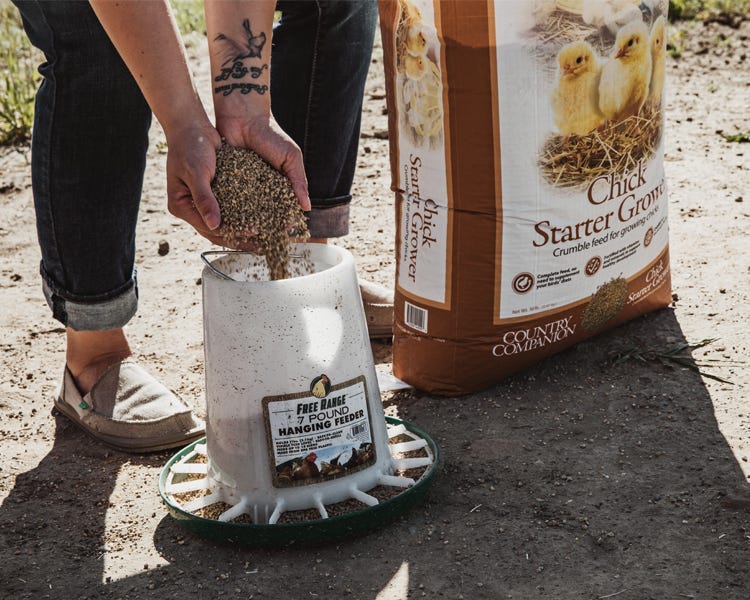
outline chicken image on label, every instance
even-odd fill
[[[599,85],[601,77],[601,64],[593,48],[587,41],[576,41],[568,44],[562,48],[558,54],[559,72],[557,83],[552,96],[555,124],[563,135],[585,135],[602,126],[606,120],[599,106]]]
[[[581,12],[583,21],[587,24],[592,25],[601,29],[605,29],[614,35],[622,27],[632,21],[641,19],[642,13],[640,6],[641,0],[583,0],[581,3]]]
[[[664,16],[660,16],[655,20],[650,33],[650,48],[652,63],[652,70],[649,88],[648,100],[653,106],[657,107],[661,105],[661,102],[665,78],[666,56],[666,22]]]
[[[551,354],[641,314],[663,307],[671,302],[666,182],[663,164],[664,97],[668,0],[382,0],[380,4],[385,61],[393,190],[396,198],[396,290],[393,365],[394,375],[420,389],[448,395],[477,391]]]
[[[599,107],[608,121],[620,121],[630,116],[638,115],[645,102],[648,95],[652,72],[652,56],[649,40],[649,31],[644,22],[636,20],[630,22],[618,31],[610,58],[603,64],[599,89]]]

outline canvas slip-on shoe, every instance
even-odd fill
[[[394,291],[380,285],[359,279],[359,284],[369,336],[372,339],[391,337],[393,333],[394,301]]]
[[[62,384],[55,400],[56,408],[93,437],[119,450],[127,452],[149,452],[183,446],[203,436],[205,432],[205,424],[191,414],[190,406],[130,359],[112,365],[94,385],[89,393],[81,395],[70,372],[66,366]]]

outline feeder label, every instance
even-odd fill
[[[267,397],[263,399],[267,438],[273,466],[273,482],[275,487],[287,487],[316,483],[344,476],[375,463],[375,449],[372,437],[366,385],[364,376],[333,386],[328,376],[321,375],[312,380],[309,391],[291,395]]]

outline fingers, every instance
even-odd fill
[[[213,227],[211,208],[206,212],[205,205],[211,201],[216,202],[215,197],[203,198],[203,213],[199,207],[199,202],[194,201],[191,191],[182,181],[174,182],[170,181],[168,185],[168,209],[171,214],[189,224],[202,236],[215,245],[233,249],[259,253],[259,248],[256,231],[233,232],[229,234],[220,228],[218,222]],[[216,209],[219,223],[218,205],[216,205]],[[208,211],[209,217],[205,216]]]
[[[282,147],[280,152],[273,152],[265,153],[263,148],[257,149],[258,154],[271,164],[273,167],[286,176],[298,201],[301,210],[306,211],[311,210],[311,203],[308,188],[308,184],[304,168],[303,156],[299,148],[291,141],[282,140]]]
[[[281,159],[277,165],[270,161],[269,162],[289,179],[290,184],[302,210],[307,211],[311,210],[311,203],[309,195],[307,178],[305,173],[303,156],[299,147],[285,134],[281,138],[282,146]]]
[[[197,211],[206,227],[210,230],[215,230],[219,227],[221,220],[220,210],[216,199],[210,187],[210,183],[204,180],[194,181],[191,189],[192,203],[196,211]]]
[[[211,189],[211,181],[214,177],[216,165],[216,150],[221,144],[220,134],[209,124],[198,123],[194,126],[178,129],[173,129],[168,137],[167,172],[167,184],[168,208],[172,214],[186,221],[201,233],[215,230],[219,227],[221,220],[219,205]]]
[[[188,194],[183,195],[170,201],[169,206],[170,213],[188,223],[202,236],[215,245],[233,249],[259,253],[259,246],[256,239],[257,232],[251,231],[226,235],[218,227],[211,229],[207,227],[205,220]]]
[[[187,188],[185,186],[185,191],[178,194],[168,192],[169,199],[168,202],[168,210],[172,215],[185,221],[204,236],[208,234],[217,227],[212,228],[208,227],[203,217],[194,204]]]
[[[300,206],[303,211],[311,211],[311,203],[309,195],[307,178],[305,173],[303,157],[300,148],[291,140],[280,136],[267,146],[259,144],[254,148],[259,155],[278,171],[287,177]]]
[[[305,174],[302,155],[298,148],[297,152],[289,159],[288,164],[282,165],[282,172],[289,180],[300,207],[304,211],[311,211],[311,203],[309,195],[307,179]]]

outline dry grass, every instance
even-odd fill
[[[562,10],[554,10],[549,17],[540,21],[530,32],[534,37],[534,45],[549,45],[558,47],[573,41],[584,40],[588,41],[595,46],[601,46],[598,29],[583,22],[581,16]]]
[[[548,182],[556,187],[571,188],[584,188],[597,177],[614,172],[624,172],[636,168],[639,162],[654,155],[662,137],[663,121],[661,109],[645,106],[639,115],[629,117],[621,122],[607,125],[601,130],[596,130],[584,136],[571,136],[567,139],[558,134],[550,136],[543,147],[539,162],[540,171]]]

